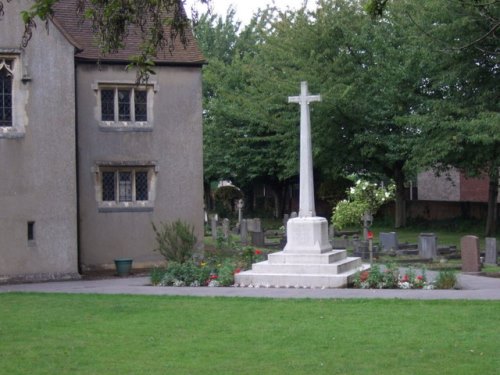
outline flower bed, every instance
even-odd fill
[[[425,269],[422,269],[419,274],[415,269],[410,267],[404,274],[400,273],[398,268],[393,263],[386,268],[383,272],[378,265],[374,265],[370,270],[356,273],[353,283],[354,288],[368,289],[370,288],[379,289],[435,289],[435,284],[427,280]]]
[[[184,286],[195,287],[207,286],[209,287],[232,286],[234,283],[234,275],[251,267],[252,263],[264,260],[265,256],[264,251],[247,246],[236,250],[234,257],[223,257],[214,252],[208,252],[203,260],[199,261],[191,260],[182,263],[176,262],[169,262],[166,267],[153,269],[150,276],[152,285],[163,286],[175,286],[180,287]]]

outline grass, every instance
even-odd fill
[[[0,294],[0,373],[5,374],[308,374],[397,374],[405,373],[426,374],[496,374],[500,365],[500,328],[499,321],[500,301],[414,301],[392,300],[292,300],[138,296],[22,294]]]

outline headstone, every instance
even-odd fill
[[[258,247],[263,247],[265,243],[265,235],[263,231],[259,231],[261,232],[250,232],[251,235],[252,245]]]
[[[395,251],[398,250],[398,240],[397,233],[395,232],[381,232],[379,236],[379,241],[381,248],[382,252],[387,252],[393,250]]]
[[[345,249],[348,247],[349,241],[346,235],[341,237],[333,237],[331,240],[332,248],[335,249]]]
[[[217,238],[217,219],[214,215],[211,219],[211,231],[212,237],[215,241]]]
[[[248,233],[247,220],[243,218],[240,224],[240,239],[243,244],[246,244],[248,240]]]
[[[297,218],[298,214],[297,216],[297,212],[292,212],[290,216],[290,219]]]
[[[437,236],[433,233],[421,233],[419,237],[418,249],[420,258],[425,259],[433,259],[437,258]]]
[[[225,218],[226,219],[223,219],[222,225],[223,235],[225,239],[228,239],[229,235],[229,219]]]
[[[481,269],[480,257],[479,238],[475,236],[469,235],[461,238],[461,247],[462,269],[463,272],[479,272]]]
[[[262,232],[261,220],[258,218],[254,218],[253,221],[253,232]]]
[[[497,243],[496,238],[491,238],[489,237],[485,239],[486,250],[485,251],[485,263],[488,264],[493,265],[497,265]]]
[[[239,199],[237,203],[238,215],[238,223],[241,223],[242,219],[242,211],[244,206],[244,202],[243,199]]]

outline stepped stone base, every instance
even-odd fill
[[[326,288],[339,288],[346,287],[357,271],[368,269],[370,267],[362,264],[361,258],[347,257],[346,250],[333,250],[328,240],[328,222],[322,217],[300,217],[289,220],[287,226],[287,244],[282,252],[269,254],[267,261],[253,264],[252,269],[235,275],[235,282],[238,286],[247,287],[293,287]]]
[[[269,255],[269,260],[262,262],[253,264],[252,269],[235,275],[235,282],[238,286],[245,287],[297,287],[320,288],[342,288],[347,286],[357,271],[369,269],[369,266],[362,263],[360,258],[346,257],[346,250],[338,250],[316,255],[287,254],[285,251]]]

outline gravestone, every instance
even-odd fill
[[[229,224],[230,224],[229,219],[225,218],[226,219],[223,219],[222,225],[223,235],[225,239],[228,239],[229,235],[229,229],[230,231]]]
[[[216,240],[217,238],[217,219],[214,215],[211,219],[211,234],[213,239]]]
[[[387,252],[392,250],[397,251],[398,249],[398,240],[397,233],[395,232],[381,232],[379,236],[379,241],[381,248],[382,252]]]
[[[238,223],[241,223],[243,216],[242,211],[244,206],[244,202],[243,199],[239,199],[237,203],[238,215]]]
[[[420,258],[425,259],[437,259],[437,236],[433,233],[421,233],[419,237],[418,249]]]
[[[292,212],[290,216],[290,219],[297,218],[298,215],[297,212]]]
[[[491,265],[497,265],[497,243],[496,238],[489,238],[489,237],[485,239],[486,250],[485,251],[485,263]]]
[[[252,245],[258,247],[263,247],[265,244],[265,234],[262,230],[261,232],[249,232],[251,233]]]
[[[468,235],[461,238],[461,243],[462,272],[479,272],[481,269],[480,257],[479,238],[476,236]]]
[[[243,244],[247,244],[248,238],[248,232],[247,219],[242,219],[240,225],[240,239]]]

